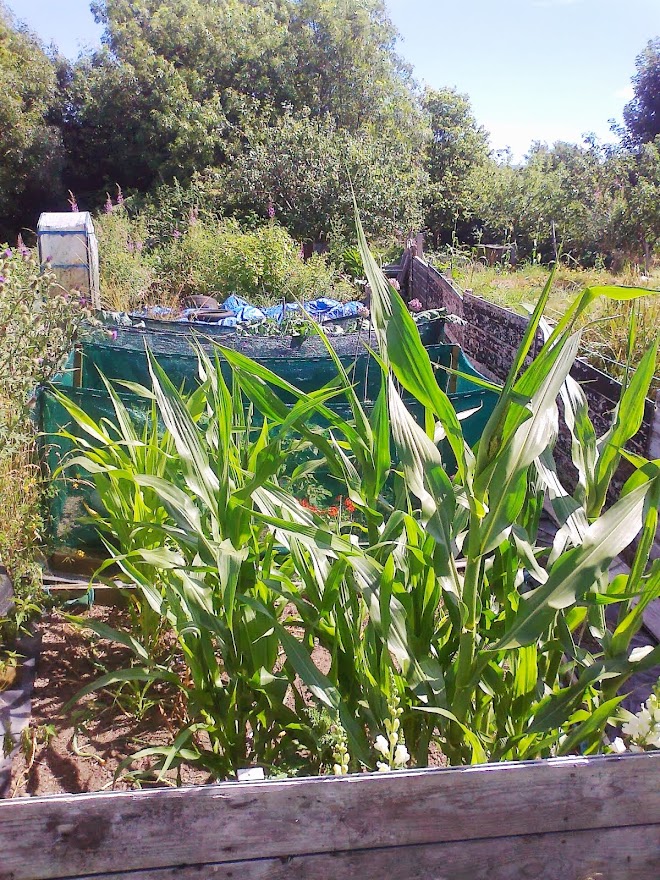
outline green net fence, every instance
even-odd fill
[[[42,457],[50,474],[54,474],[74,448],[72,440],[61,436],[62,430],[81,437],[81,431],[58,400],[57,394],[65,395],[96,421],[103,418],[114,422],[114,409],[102,377],[117,382],[137,383],[149,388],[151,384],[147,356],[149,347],[174,384],[189,392],[198,385],[198,362],[194,343],[213,355],[218,350],[211,339],[199,337],[186,330],[176,332],[145,328],[118,330],[110,336],[102,334],[83,343],[71,358],[60,382],[40,391],[37,410],[42,446]],[[228,334],[216,341],[238,349],[304,392],[317,391],[336,377],[336,369],[320,339],[240,338]],[[71,467],[52,480],[47,502],[50,542],[53,549],[96,552],[103,546],[90,517],[90,511],[102,512],[100,500],[89,478]],[[439,384],[448,394],[459,416],[465,416],[462,423],[466,441],[472,446],[477,442],[496,402],[496,394],[473,383],[470,377],[480,377],[457,345],[427,342],[426,346]],[[368,412],[380,389],[380,369],[365,347],[370,341],[364,335],[359,341],[349,338],[332,341]],[[119,384],[115,387],[137,426],[143,423],[149,408],[149,401]],[[348,420],[351,414],[347,402],[339,397],[330,403],[330,407]],[[415,401],[407,400],[408,405],[418,419],[423,420],[423,411]],[[231,381],[231,370],[226,362],[220,361],[226,380]],[[466,376],[451,375],[444,368],[453,368]],[[443,450],[450,462],[449,449]]]

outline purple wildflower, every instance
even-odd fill
[[[17,248],[19,252],[23,257],[27,257],[30,253],[29,249],[25,246],[24,242],[20,233],[19,233],[17,237]]]
[[[141,240],[137,240],[136,242],[135,240],[135,248],[136,252],[140,253],[141,252],[143,247],[143,243]]]
[[[198,220],[198,207],[192,207],[189,211],[188,220],[190,226],[195,225]]]
[[[75,196],[71,190],[69,190],[69,195],[70,197],[68,201],[72,212],[78,212],[79,210],[78,204]]]
[[[4,252],[4,256],[8,258],[11,258],[13,255],[13,253],[11,248],[7,248]]]
[[[107,198],[104,204],[104,213],[108,214],[112,213],[113,209],[113,205],[112,200],[108,193],[106,193]]]
[[[178,229],[175,229],[172,234],[173,238],[177,240],[180,239],[182,234],[181,233]]]
[[[267,211],[269,219],[271,219],[272,220],[275,216],[275,208],[271,198],[270,200],[269,198]]]
[[[408,307],[410,311],[415,312],[420,312],[423,307],[421,302],[417,299],[413,299],[408,303]]]
[[[117,185],[116,183],[117,193],[117,205],[119,206],[123,205],[124,201],[124,198],[122,190],[118,183]]]
[[[6,281],[6,280],[5,276],[0,275],[0,284],[4,284]]]

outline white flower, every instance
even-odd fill
[[[406,765],[410,759],[410,755],[405,745],[400,743],[396,748],[394,756],[394,764],[398,767],[402,767]]]
[[[649,645],[638,647],[632,650],[629,656],[629,662],[634,663],[639,662],[650,653],[653,651],[653,647]]]
[[[626,751],[626,747],[621,737],[616,737],[610,745],[610,748],[612,752],[620,754],[624,753]]]
[[[343,775],[343,769],[340,765],[335,763],[333,766],[333,773],[336,777],[337,776]]]
[[[650,712],[646,708],[642,707],[640,712],[622,726],[622,730],[623,734],[636,741],[644,741],[651,731],[653,725]]]
[[[378,763],[377,761],[377,768],[379,772],[389,772],[390,768],[388,764],[379,761]]]
[[[376,739],[374,743],[374,748],[385,757],[389,757],[389,744],[387,740],[383,735],[379,735]]]

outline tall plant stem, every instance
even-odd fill
[[[475,653],[477,622],[477,607],[482,560],[478,552],[480,533],[476,521],[469,531],[468,548],[468,555],[464,579],[463,600],[465,618],[460,637],[457,664],[454,712],[459,721],[464,722],[471,700],[470,684]]]

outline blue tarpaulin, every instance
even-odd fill
[[[346,318],[358,316],[365,307],[363,303],[356,301],[342,302],[324,297],[322,297],[302,303],[284,303],[262,308],[256,307],[247,300],[233,293],[222,303],[221,308],[233,314],[216,321],[202,323],[211,323],[221,327],[235,327],[241,324],[253,324],[271,320],[281,323],[287,318],[303,312],[322,324]],[[204,312],[198,308],[191,308],[178,312],[163,306],[152,306],[148,310],[132,313],[133,317],[154,317],[174,320],[180,323],[199,320]]]

